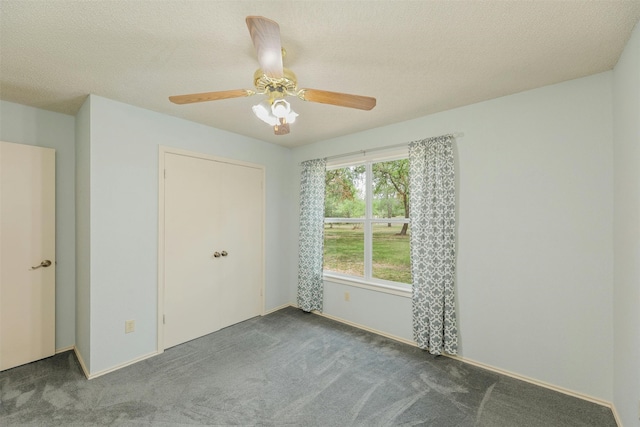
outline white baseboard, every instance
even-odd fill
[[[270,314],[288,307],[292,306],[292,304],[285,304],[263,312],[262,316],[264,316]]]
[[[480,368],[494,372],[516,379],[555,391],[607,407],[611,407],[611,402],[606,401],[589,395],[568,389],[539,380],[519,374],[499,368],[480,362],[457,355],[444,354],[442,355]]]
[[[68,351],[72,351],[76,348],[75,347],[74,345],[70,346],[56,349],[55,354],[63,353],[64,352]]]
[[[623,427],[623,424],[621,419],[616,409],[615,404],[611,403],[610,408],[612,411],[616,422],[618,427]]]
[[[109,368],[95,373],[90,373],[81,355],[75,346],[68,346],[70,347],[61,348],[56,350],[56,354],[61,352],[73,350],[87,380],[88,379],[93,379],[98,377],[123,368],[130,365],[134,364],[160,354],[160,353],[156,351],[139,357],[118,365]],[[280,310],[290,306],[290,304],[285,304],[268,311],[264,312],[263,316]]]
[[[72,347],[63,348],[56,350],[56,354],[61,353],[65,351],[73,350],[85,377],[90,380],[125,367],[136,363],[154,356],[158,354],[157,352],[153,352],[112,367],[95,373],[90,373],[87,366],[76,346],[70,346]]]
[[[333,320],[364,330],[374,333],[399,342],[417,347],[417,345],[414,341],[410,340],[400,337],[378,330],[350,321],[331,315],[323,313],[317,311],[313,311],[313,313],[329,319]]]
[[[106,369],[98,372],[87,375],[87,378],[90,380],[106,374],[110,373],[139,362],[155,356],[159,354],[159,353],[155,351],[136,358],[115,366]],[[85,373],[86,376],[86,370]]]
[[[602,399],[597,398],[578,392],[528,377],[460,356],[454,355],[442,354],[444,356],[500,374],[523,381],[574,397],[594,403],[611,409],[618,426],[622,427],[621,421],[613,403]],[[417,347],[416,341],[406,339],[353,322],[329,314],[313,311],[313,313],[351,326],[377,334],[412,346]],[[288,305],[296,307],[293,303]]]
[[[77,348],[77,347],[74,346],[73,350],[84,374],[87,379],[90,379],[90,374],[84,361],[80,353]]]
[[[611,409],[615,420],[618,426],[622,427],[622,423],[614,404],[611,402],[559,386],[535,379],[499,368],[456,355],[442,354],[444,356],[491,371],[516,379],[538,386],[583,400],[603,406]]]

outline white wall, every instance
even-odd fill
[[[91,370],[90,349],[90,326],[91,322],[90,313],[90,276],[91,272],[90,263],[91,259],[90,254],[91,231],[90,226],[90,152],[91,120],[90,108],[91,102],[88,98],[76,115],[76,129],[75,160],[76,180],[75,184],[76,196],[75,212],[76,222],[76,302],[75,347],[87,372]]]
[[[74,151],[74,117],[0,100],[0,140],[10,142],[56,149],[56,318],[56,349],[66,348],[75,344],[75,228]]]
[[[613,133],[614,137],[614,332],[614,404],[625,426],[640,426],[639,416],[640,400],[640,26],[637,25],[614,71],[613,101],[614,121]]]
[[[289,149],[91,95],[90,100],[90,151],[88,155],[90,182],[90,357],[91,375],[156,352],[158,216],[158,145],[164,145],[234,159],[266,165],[266,310],[289,303],[288,268],[290,255],[279,239],[290,227],[290,184],[291,154]],[[136,321],[136,333],[124,335],[124,323],[128,318]],[[86,163],[87,159],[83,154],[81,161]]]
[[[294,165],[309,159],[400,143],[453,132],[465,132],[456,142],[458,170],[458,236],[457,281],[460,345],[460,356],[601,399],[612,400],[612,271],[613,267],[612,230],[612,135],[611,72],[601,74],[517,94],[393,125],[375,129],[294,149]],[[406,339],[412,339],[409,299],[325,282],[325,313]],[[346,304],[342,298],[344,289],[351,291],[351,300]],[[295,169],[292,180],[299,181],[299,168]],[[295,284],[294,280],[290,292],[295,302]]]

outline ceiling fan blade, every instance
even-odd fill
[[[257,52],[258,61],[262,70],[267,77],[274,78],[279,78],[283,77],[283,67],[279,25],[275,21],[259,16],[247,16],[246,22],[255,48]]]
[[[365,110],[370,110],[376,106],[376,98],[335,92],[312,89],[301,89],[298,94],[300,98],[307,101],[334,105]]]
[[[192,94],[172,96],[168,97],[170,101],[176,104],[185,104],[226,99],[233,98],[250,96],[254,94],[252,90],[240,89],[238,90],[229,90],[225,91],[211,92]]]

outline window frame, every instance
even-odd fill
[[[381,162],[408,159],[408,147],[397,147],[392,149],[375,150],[375,152],[367,152],[363,151],[357,154],[327,160],[326,167],[327,171],[353,166],[365,165],[365,216],[360,218],[340,218],[324,217],[324,224],[335,223],[355,223],[362,224],[364,236],[364,276],[360,277],[323,269],[323,276],[326,280],[407,297],[411,295],[413,284],[390,281],[373,277],[372,265],[373,261],[373,224],[378,223],[407,224],[411,225],[410,218],[379,218],[373,217],[373,164]]]

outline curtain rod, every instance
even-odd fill
[[[353,152],[336,155],[326,157],[325,159],[328,160],[338,159],[339,158],[353,156],[359,154],[365,155],[366,153],[396,148],[404,147],[408,146],[410,142],[406,143],[397,144],[389,146],[374,148],[365,150],[361,150]],[[442,136],[450,135],[456,138],[463,137],[465,133],[459,132],[450,134],[445,134]]]

